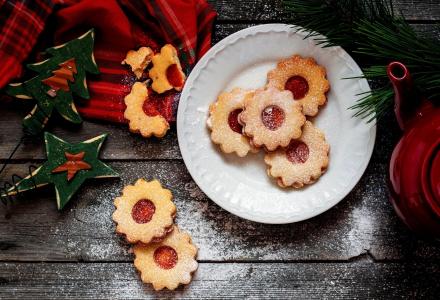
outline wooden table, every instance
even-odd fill
[[[440,250],[438,242],[421,240],[408,231],[397,218],[388,200],[386,177],[390,154],[400,134],[392,115],[378,123],[378,136],[372,159],[365,174],[351,193],[338,205],[327,212],[310,220],[290,225],[264,225],[242,220],[221,209],[204,195],[191,178],[181,158],[174,127],[164,139],[146,139],[129,133],[126,127],[86,121],[80,129],[64,124],[49,127],[50,131],[72,142],[81,141],[102,133],[110,133],[100,156],[121,174],[121,179],[88,181],[62,212],[57,212],[53,190],[49,188],[30,192],[27,198],[15,204],[8,218],[1,214],[0,223],[0,298],[91,298],[197,297],[204,298],[254,297],[277,298],[434,298],[440,296]],[[115,227],[111,219],[114,198],[120,194],[122,187],[141,177],[157,178],[173,191],[178,209],[177,224],[190,233],[199,248],[199,268],[192,283],[175,291],[154,292],[149,285],[142,283],[133,266],[133,256],[128,245],[114,233]],[[215,27],[214,43],[236,31],[255,24],[287,21],[279,1],[249,0],[212,0],[219,14]],[[424,1],[394,0],[396,9],[400,9],[417,30],[439,37],[434,25],[440,21],[440,4],[438,0]],[[7,104],[0,107],[0,160],[5,162],[21,133],[20,121],[29,109],[21,104]],[[8,178],[13,173],[23,174],[27,164],[39,164],[46,158],[41,142],[28,142],[18,150],[2,178]]]

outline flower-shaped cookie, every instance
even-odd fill
[[[141,278],[143,282],[152,284],[155,290],[160,290],[165,287],[171,290],[173,290],[181,284],[187,284],[191,282],[192,274],[197,268],[198,264],[195,258],[197,254],[197,248],[193,245],[189,234],[182,232],[175,225],[173,230],[161,243],[153,243],[146,245],[140,244],[134,245],[134,251],[135,257],[134,264],[136,268],[141,274]]]
[[[156,180],[148,182],[143,179],[139,179],[135,184],[126,186],[123,190],[122,196],[116,198],[114,202],[116,209],[113,215],[113,220],[117,223],[116,232],[125,235],[128,242],[133,243],[139,242],[146,243],[153,241],[157,241],[161,239],[172,230],[174,219],[176,212],[176,208],[172,200],[172,195],[169,190],[162,188],[161,184]]]
[[[178,91],[182,90],[185,80],[185,74],[183,73],[176,49],[172,45],[168,44],[161,48],[161,52],[153,56],[152,60],[153,66],[149,72],[149,76],[152,80],[152,89],[160,94],[173,88]]]
[[[123,116],[129,121],[129,128],[131,132],[140,133],[144,137],[149,137],[153,135],[157,137],[163,137],[169,129],[169,124],[165,118],[158,114],[151,115],[149,110],[143,109],[146,107],[145,103],[150,100],[148,90],[145,84],[137,81],[132,87],[131,91],[124,99],[126,105],[126,109]]]
[[[292,93],[288,91],[282,91],[278,89],[270,87],[264,90],[257,90],[253,97],[247,97],[245,100],[244,110],[240,113],[239,118],[240,123],[243,124],[243,133],[249,137],[252,144],[256,147],[264,146],[267,150],[272,151],[280,146],[283,147],[287,146],[291,140],[301,136],[301,128],[305,121],[305,117],[301,111],[301,105],[293,100]]]
[[[242,127],[238,120],[238,116],[243,110],[245,97],[253,97],[253,91],[249,91],[238,88],[236,88],[229,92],[221,93],[216,101],[210,107],[210,116],[207,122],[208,126],[211,130],[211,138],[214,143],[219,145],[221,149],[224,153],[230,153],[235,152],[238,156],[242,157],[246,156],[249,151],[254,152],[258,151],[257,149],[250,145],[248,138],[242,134]]]
[[[287,148],[279,149],[274,152],[266,154],[264,159],[268,167],[267,171],[268,175],[276,178],[279,186],[284,187],[302,188],[305,184],[310,184],[316,181],[325,171],[329,162],[328,152],[329,154],[329,144],[326,142],[324,134],[310,122],[306,121],[303,130],[302,136],[297,140],[292,140]]]
[[[136,51],[132,50],[128,51],[126,57],[122,62],[122,64],[126,64],[130,65],[132,71],[136,76],[139,80],[142,76],[143,72],[148,65],[149,65],[151,61],[153,56],[153,52],[151,48],[147,47],[141,47]]]
[[[295,100],[303,105],[303,113],[308,116],[315,116],[318,112],[318,107],[326,103],[326,93],[330,87],[329,83],[326,78],[326,71],[324,67],[318,65],[313,58],[303,58],[298,55],[294,55],[293,57],[282,60],[278,63],[276,68],[268,73],[268,86],[277,88],[281,90],[290,90],[292,93]]]

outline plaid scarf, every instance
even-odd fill
[[[156,52],[166,43],[172,44],[178,49],[183,68],[188,73],[199,58],[210,48],[212,24],[216,14],[205,0],[82,0],[46,1],[41,0],[27,1],[8,1],[0,0],[0,51],[2,64],[0,70],[0,88],[21,73],[21,63],[28,56],[45,24],[47,18],[53,11],[56,21],[55,44],[59,44],[75,38],[91,28],[95,28],[96,35],[95,48],[95,57],[101,74],[93,77],[88,76],[88,85],[91,97],[87,100],[76,99],[76,105],[82,117],[122,123],[126,122],[123,115],[125,109],[124,98],[130,91],[132,85],[137,79],[121,62],[129,50],[148,45]],[[172,90],[154,98],[156,110],[169,121],[174,121],[178,101],[180,94]]]
[[[16,78],[21,74],[22,68],[21,64],[31,51],[35,44],[37,38],[44,28],[44,24],[46,20],[51,13],[53,9],[54,4],[49,0],[22,1],[0,0],[0,88],[2,88],[12,79]]]

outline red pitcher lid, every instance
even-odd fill
[[[425,161],[422,168],[422,186],[428,203],[436,214],[440,215],[440,139],[438,142],[433,144],[433,146],[430,150],[426,160]]]

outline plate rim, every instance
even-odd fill
[[[375,146],[377,128],[375,123],[369,126],[370,139],[369,148],[365,153],[368,158],[359,166],[359,170],[356,175],[346,189],[331,206],[318,209],[313,214],[301,219],[296,218],[284,219],[282,221],[262,219],[258,216],[250,214],[247,215],[235,210],[221,201],[216,201],[214,196],[210,190],[203,188],[199,181],[196,171],[189,162],[189,150],[183,140],[184,114],[192,84],[211,57],[216,52],[228,46],[229,42],[236,39],[244,38],[249,34],[261,32],[266,32],[271,30],[280,31],[292,30],[292,27],[296,29],[298,34],[306,35],[307,31],[303,28],[295,25],[280,23],[270,23],[259,25],[251,26],[236,32],[226,37],[211,47],[197,63],[189,75],[181,95],[178,106],[176,123],[179,148],[185,165],[193,180],[209,199],[226,211],[241,218],[255,222],[266,224],[287,224],[299,222],[310,219],[327,211],[335,206],[343,200],[353,190],[364,174],[369,163]],[[333,49],[339,49],[359,72],[363,74],[362,70],[353,58],[340,46],[334,46]],[[372,91],[366,79],[361,79],[366,87],[365,92]]]

